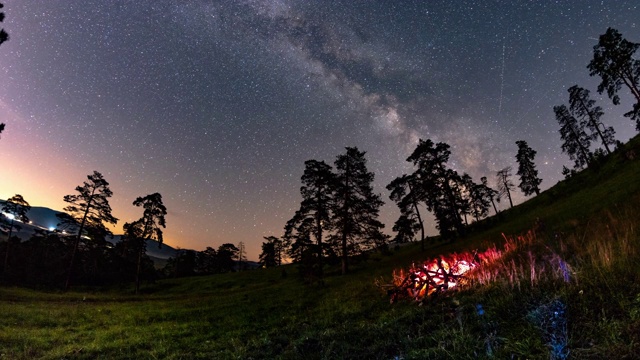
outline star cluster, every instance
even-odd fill
[[[119,2],[95,0],[5,0],[5,28],[11,39],[0,47],[0,120],[8,125],[0,142],[2,175],[0,179],[0,199],[20,193],[32,204],[62,209],[62,200],[94,170],[101,171],[115,192],[111,203],[120,226],[141,216],[130,203],[138,196],[161,192],[169,212],[165,241],[174,246],[199,249],[228,242],[247,244],[249,258],[257,258],[263,235],[282,235],[282,228],[300,203],[299,187],[305,159],[326,160],[329,164],[350,145],[367,151],[368,166],[376,175],[375,190],[387,198],[385,184],[412,169],[405,160],[420,138],[448,142],[452,147],[451,167],[469,173],[477,182],[482,175],[493,180],[496,170],[515,164],[516,140],[526,140],[538,153],[536,160],[544,189],[556,183],[569,159],[560,152],[560,140],[552,106],[568,102],[567,87],[577,84],[590,89],[606,112],[603,121],[617,130],[617,139],[625,141],[635,134],[632,122],[622,116],[630,100],[616,107],[596,93],[597,79],[590,78],[586,68],[599,35],[612,26],[633,41],[640,41],[638,6],[632,1],[533,2],[529,1],[322,1],[266,0],[180,1],[146,0]],[[397,213],[390,202],[382,210],[388,233]]]

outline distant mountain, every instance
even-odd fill
[[[57,224],[60,222],[56,215],[62,212],[45,207],[32,207],[27,215],[30,220],[30,224],[22,223],[17,224],[22,227],[20,231],[14,231],[13,234],[24,241],[29,239],[33,234],[36,229],[40,229],[52,231],[57,229]],[[171,257],[175,257],[178,252],[175,248],[165,244],[159,244],[155,241],[147,240],[147,255],[161,259],[167,259]],[[112,238],[107,237],[107,241],[116,244],[123,235],[116,235]],[[2,233],[0,239],[5,240],[8,234]],[[0,200],[0,208],[4,201]]]

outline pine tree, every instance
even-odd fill
[[[282,262],[283,241],[275,236],[269,236],[267,237],[263,237],[266,241],[262,245],[262,252],[259,256],[260,264],[264,267],[271,267],[280,266]]]
[[[455,191],[461,177],[453,170],[447,168],[446,164],[450,156],[449,145],[444,143],[435,144],[429,139],[425,141],[421,139],[413,153],[406,159],[418,167],[413,174],[416,184],[417,199],[425,204],[428,210],[434,214],[442,237],[451,237],[456,231],[460,234],[464,231],[459,207],[460,203],[460,193]]]
[[[314,223],[313,218],[302,216],[300,212],[296,211],[295,216],[286,223],[283,239],[288,245],[287,248],[287,255],[291,258],[294,263],[301,262],[303,259],[304,255],[309,253],[309,249],[313,247],[316,252],[321,252],[314,247],[311,238],[314,227]]]
[[[417,231],[420,230],[420,240],[423,251],[425,248],[425,238],[424,223],[418,205],[420,201],[416,190],[415,177],[406,174],[393,180],[386,188],[391,192],[390,199],[396,203],[399,208],[401,214],[394,225],[393,229],[397,234],[394,240],[398,243],[408,242],[413,240]]]
[[[489,212],[489,207],[491,203],[491,198],[487,196],[488,191],[485,185],[482,183],[480,184],[472,184],[469,192],[470,196],[471,206],[471,213],[477,221],[487,216]]]
[[[530,147],[528,145],[526,141],[521,140],[516,142],[518,147],[518,151],[516,156],[516,160],[518,164],[518,168],[517,175],[520,176],[520,184],[518,185],[525,195],[528,196],[534,193],[539,196],[540,191],[539,186],[542,181],[538,176],[538,172],[534,163],[535,156],[537,152]]]
[[[331,205],[336,184],[335,176],[332,172],[332,167],[323,161],[309,160],[305,162],[305,169],[301,179],[303,185],[300,190],[302,198],[300,208],[285,229],[286,234],[285,239],[290,238],[291,232],[295,229],[299,229],[303,222],[313,222],[313,228],[312,232],[315,236],[316,244],[315,248],[318,252],[316,259],[318,263],[316,266],[318,271],[317,277],[322,277],[323,261],[324,253],[323,234],[330,224],[331,216]]]
[[[147,240],[152,240],[157,241],[159,246],[163,243],[163,232],[162,228],[166,228],[165,216],[167,212],[166,208],[163,203],[161,194],[155,193],[153,194],[136,198],[132,205],[137,206],[142,206],[144,210],[143,215],[140,219],[131,223],[126,223],[123,227],[127,238],[137,243],[137,265],[135,285],[135,293],[138,294],[139,290],[141,266],[143,256],[146,252],[146,244]]]
[[[572,115],[579,119],[581,123],[585,123],[587,128],[591,131],[591,139],[595,140],[599,137],[608,154],[611,154],[611,149],[608,147],[616,144],[614,136],[616,131],[611,127],[605,127],[599,118],[604,114],[600,106],[595,106],[595,100],[590,99],[588,90],[575,85],[567,90],[570,94],[569,103],[570,105],[569,110]]]
[[[636,121],[636,129],[640,132],[640,61],[633,58],[634,53],[638,50],[640,44],[631,42],[622,37],[619,31],[609,27],[604,35],[600,35],[598,44],[594,46],[594,55],[587,67],[590,71],[591,76],[598,75],[602,80],[597,89],[601,95],[605,90],[615,105],[620,104],[620,98],[618,92],[623,85],[628,88],[635,99],[635,103],[632,110],[624,115]]]
[[[356,148],[347,147],[345,154],[338,156],[335,162],[336,176],[336,183],[334,199],[332,203],[332,226],[335,231],[333,235],[333,242],[339,245],[342,262],[342,273],[346,274],[348,270],[348,260],[350,255],[359,253],[375,246],[382,246],[381,242],[386,242],[386,236],[380,232],[384,226],[378,219],[380,207],[384,204],[380,195],[373,193],[372,183],[374,179],[374,174],[368,171],[366,165],[365,152],[361,152]]]
[[[116,224],[118,219],[112,216],[108,198],[112,196],[112,192],[109,188],[109,184],[103,177],[101,173],[94,171],[94,173],[87,176],[88,180],[84,182],[82,186],[77,186],[75,190],[79,193],[74,195],[65,195],[63,200],[71,205],[63,209],[68,213],[69,217],[79,224],[77,235],[74,244],[66,282],[65,289],[70,287],[73,269],[80,242],[85,233],[93,234],[96,241],[105,239],[98,239],[97,237],[112,233],[104,226],[103,222],[111,224]]]
[[[511,191],[515,189],[515,186],[511,180],[512,172],[512,167],[508,166],[500,170],[496,173],[496,178],[497,180],[499,197],[503,198],[506,195],[509,200],[511,209],[513,205],[511,194]]]
[[[560,134],[563,141],[562,147],[562,151],[568,154],[571,160],[574,160],[574,169],[582,169],[590,163],[593,156],[589,149],[590,147],[591,139],[584,130],[585,124],[578,121],[569,111],[565,105],[554,106],[555,117],[560,126]]]

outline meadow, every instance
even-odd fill
[[[8,287],[0,287],[0,359],[468,359],[488,358],[509,359],[634,359],[640,355],[640,186],[640,160],[631,155],[640,156],[640,138],[636,137],[617,153],[513,209],[474,225],[474,233],[451,243],[433,242],[423,253],[418,242],[393,250],[391,254],[373,254],[368,261],[353,265],[351,273],[341,277],[338,268],[327,268],[324,284],[304,285],[294,265],[228,274],[164,280],[142,287],[142,295],[133,295],[132,288],[80,289],[64,292]],[[499,259],[471,273],[467,284],[417,303],[409,298],[390,304],[388,296],[377,284],[391,282],[394,269],[408,268],[411,263],[449,253],[494,247],[503,254]]]

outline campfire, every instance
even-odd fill
[[[469,281],[470,272],[484,264],[488,263],[501,256],[501,252],[494,248],[490,248],[484,252],[478,252],[457,254],[453,254],[449,256],[441,256],[431,260],[425,261],[419,264],[412,264],[408,271],[402,269],[394,271],[392,283],[378,286],[386,289],[392,303],[396,302],[398,299],[406,297],[412,298],[418,302],[430,295],[446,291],[453,288],[459,287]]]

